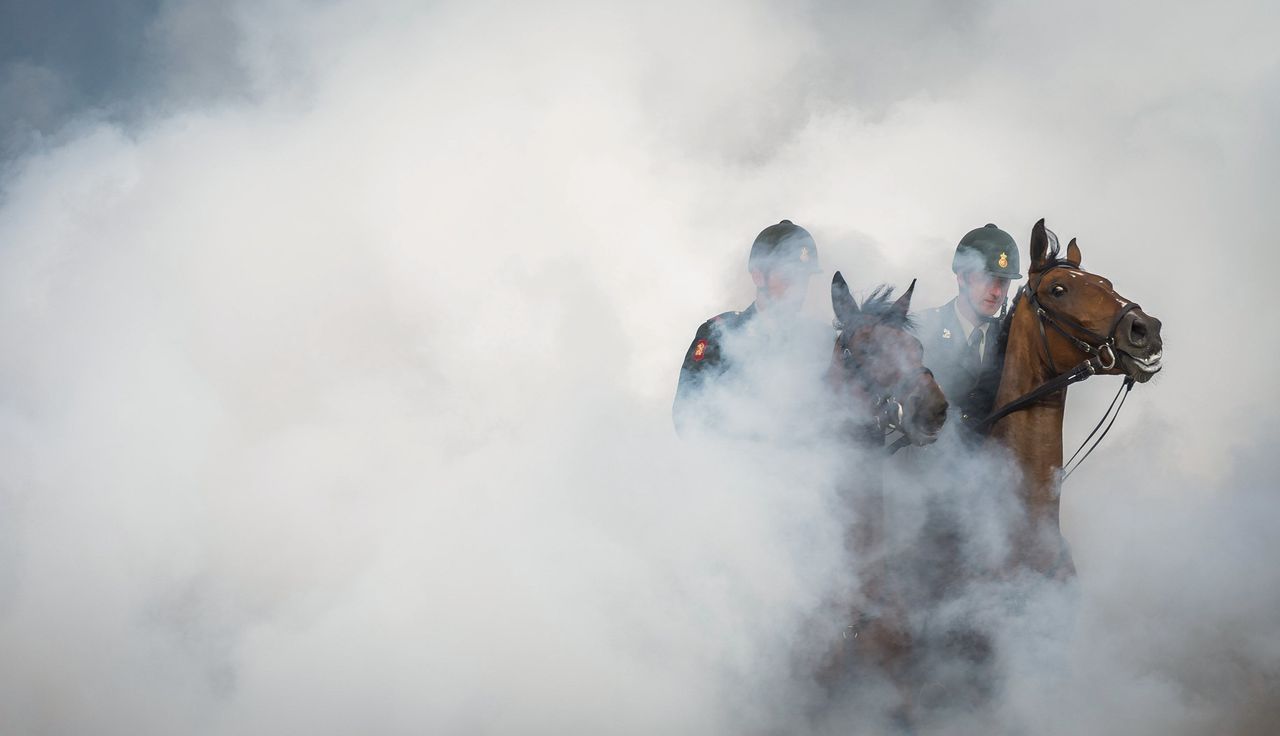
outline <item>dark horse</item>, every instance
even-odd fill
[[[899,430],[913,444],[926,445],[935,441],[945,421],[947,403],[930,370],[923,365],[923,350],[920,342],[910,331],[909,307],[916,281],[895,301],[892,287],[879,286],[859,307],[840,272],[835,272],[832,283],[832,304],[840,333],[836,339],[827,378],[848,413],[847,417],[862,430],[863,438],[873,442],[882,440],[888,430]]]
[[[909,306],[915,282],[894,301],[892,288],[880,286],[860,305],[855,301],[839,271],[832,281],[832,303],[839,329],[826,379],[841,410],[839,432],[862,451],[849,454],[851,470],[843,475],[849,481],[843,490],[854,518],[848,545],[861,584],[841,641],[819,675],[830,685],[848,678],[851,669],[874,667],[897,687],[906,702],[907,694],[899,667],[909,647],[902,604],[895,599],[886,580],[882,464],[887,433],[897,429],[909,443],[923,445],[935,442],[946,418],[947,402],[932,373],[924,366],[921,342],[910,332]]]
[[[1063,579],[1074,575],[1074,565],[1059,528],[1059,495],[1063,457],[1063,422],[1067,385],[1095,374],[1125,375],[1128,381],[1147,382],[1162,368],[1161,322],[1118,293],[1108,279],[1082,269],[1080,247],[1071,239],[1065,257],[1060,257],[1057,241],[1040,219],[1033,228],[1030,244],[1031,264],[1027,283],[1017,294],[1003,330],[1007,340],[995,404],[999,408],[988,421],[991,438],[1010,450],[1022,475],[1020,494],[1024,513],[1012,529],[1010,569],[1024,568]]]

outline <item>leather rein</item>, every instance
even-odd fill
[[[1113,319],[1105,335],[1095,332],[1071,318],[1043,304],[1038,297],[1038,289],[1046,273],[1055,268],[1079,268],[1079,264],[1071,261],[1056,259],[1043,268],[1034,284],[1029,283],[1020,290],[1018,297],[1026,297],[1028,303],[1035,311],[1045,357],[1052,372],[1059,374],[1005,405],[974,426],[977,431],[988,431],[999,420],[1038,403],[1046,397],[1064,390],[1071,385],[1085,380],[1096,373],[1114,368],[1119,360],[1115,332],[1123,318],[1130,312],[1141,307],[1135,302],[1125,302]],[[1063,481],[1078,468],[1108,433],[1134,384],[1134,378],[1126,375],[1123,384],[1101,419],[1072,456],[1064,465]],[[1076,348],[1087,355],[1086,359],[1066,372],[1060,373],[1053,361],[1047,338],[1046,325],[1061,335]],[[1110,421],[1085,454],[1074,466],[1068,468],[1109,417]]]

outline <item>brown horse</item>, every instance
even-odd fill
[[[1020,489],[1024,513],[1013,529],[1011,568],[1026,568],[1062,579],[1074,575],[1074,565],[1059,528],[1059,494],[1063,456],[1063,422],[1067,385],[1094,374],[1124,375],[1136,382],[1147,382],[1160,370],[1162,357],[1161,322],[1115,291],[1108,279],[1081,269],[1081,250],[1072,238],[1065,257],[1060,259],[1057,240],[1040,219],[1033,228],[1030,244],[1031,265],[1027,284],[1019,291],[1004,330],[1008,336],[997,394],[990,437],[1011,450],[1023,477]]]
[[[935,442],[946,419],[947,402],[931,371],[923,365],[922,343],[910,332],[909,308],[915,282],[896,300],[892,299],[893,288],[879,287],[860,305],[854,300],[842,275],[838,271],[832,281],[832,302],[839,329],[826,379],[841,410],[839,432],[860,449],[850,454],[844,494],[854,518],[847,544],[857,570],[860,586],[851,619],[836,650],[822,668],[819,678],[830,685],[847,679],[851,668],[871,663],[897,687],[905,702],[909,699],[900,668],[910,645],[905,626],[905,611],[886,580],[882,465],[886,434],[896,429],[910,442],[921,446]]]

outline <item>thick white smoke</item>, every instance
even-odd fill
[[[855,583],[844,554],[840,446],[680,442],[671,430],[670,403],[682,354],[700,321],[752,299],[744,262],[752,235],[786,216],[814,232],[827,275],[840,268],[858,291],[920,277],[916,308],[951,297],[950,249],[963,231],[991,220],[1025,241],[1036,218],[1081,243],[1085,263],[1165,322],[1167,375],[1137,389],[1108,441],[1064,490],[1064,522],[1081,574],[1074,589],[1018,590],[1022,615],[1000,620],[1021,648],[991,712],[956,726],[990,732],[986,717],[1041,733],[1265,733],[1278,713],[1277,597],[1274,458],[1277,342],[1264,313],[1273,242],[1280,87],[1271,6],[1238,2],[1211,12],[1076,4],[1066,9],[909,3],[894,11],[775,3],[630,6],[284,2],[230,6],[223,20],[235,58],[188,43],[202,15],[173,8],[154,29],[178,68],[153,110],[125,128],[86,117],[8,166],[0,207],[0,573],[0,712],[10,733],[723,733],[879,729],[875,703],[823,710],[800,661],[839,624],[821,613]],[[1072,388],[1066,443],[1092,425],[1115,384]],[[205,104],[190,91],[229,77],[244,80],[240,93]],[[816,278],[809,309],[829,319],[824,278]]]

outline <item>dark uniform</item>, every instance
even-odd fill
[[[957,309],[958,297],[939,307],[926,310],[917,315],[917,334],[924,348],[924,363],[933,371],[935,379],[964,424],[975,424],[991,413],[1000,376],[1000,360],[998,338],[1001,321],[997,318],[981,318],[968,334]],[[969,232],[961,239],[953,258],[952,271],[958,273],[981,270],[995,276],[1011,279],[1021,279],[1017,246],[1012,237],[993,224]]]
[[[989,413],[994,400],[999,377],[996,364],[998,319],[983,320],[986,324],[973,327],[973,331],[967,339],[954,299],[941,306],[926,310],[918,315],[916,332],[924,347],[924,362],[930,369],[948,401],[960,414],[961,420],[967,423],[979,421]]]
[[[755,303],[741,311],[725,312],[704,322],[698,329],[687,351],[682,364],[673,406],[673,418],[677,431],[684,431],[691,418],[693,400],[726,375],[734,371],[733,360],[726,350],[726,343],[739,345],[755,333],[754,323],[762,319]],[[803,290],[810,275],[820,271],[815,241],[807,231],[787,220],[764,229],[754,241],[748,263],[748,271],[785,273],[796,280],[794,288]],[[803,325],[805,333],[814,325]],[[820,326],[827,333],[831,333],[830,327]],[[771,330],[761,329],[766,334]]]

